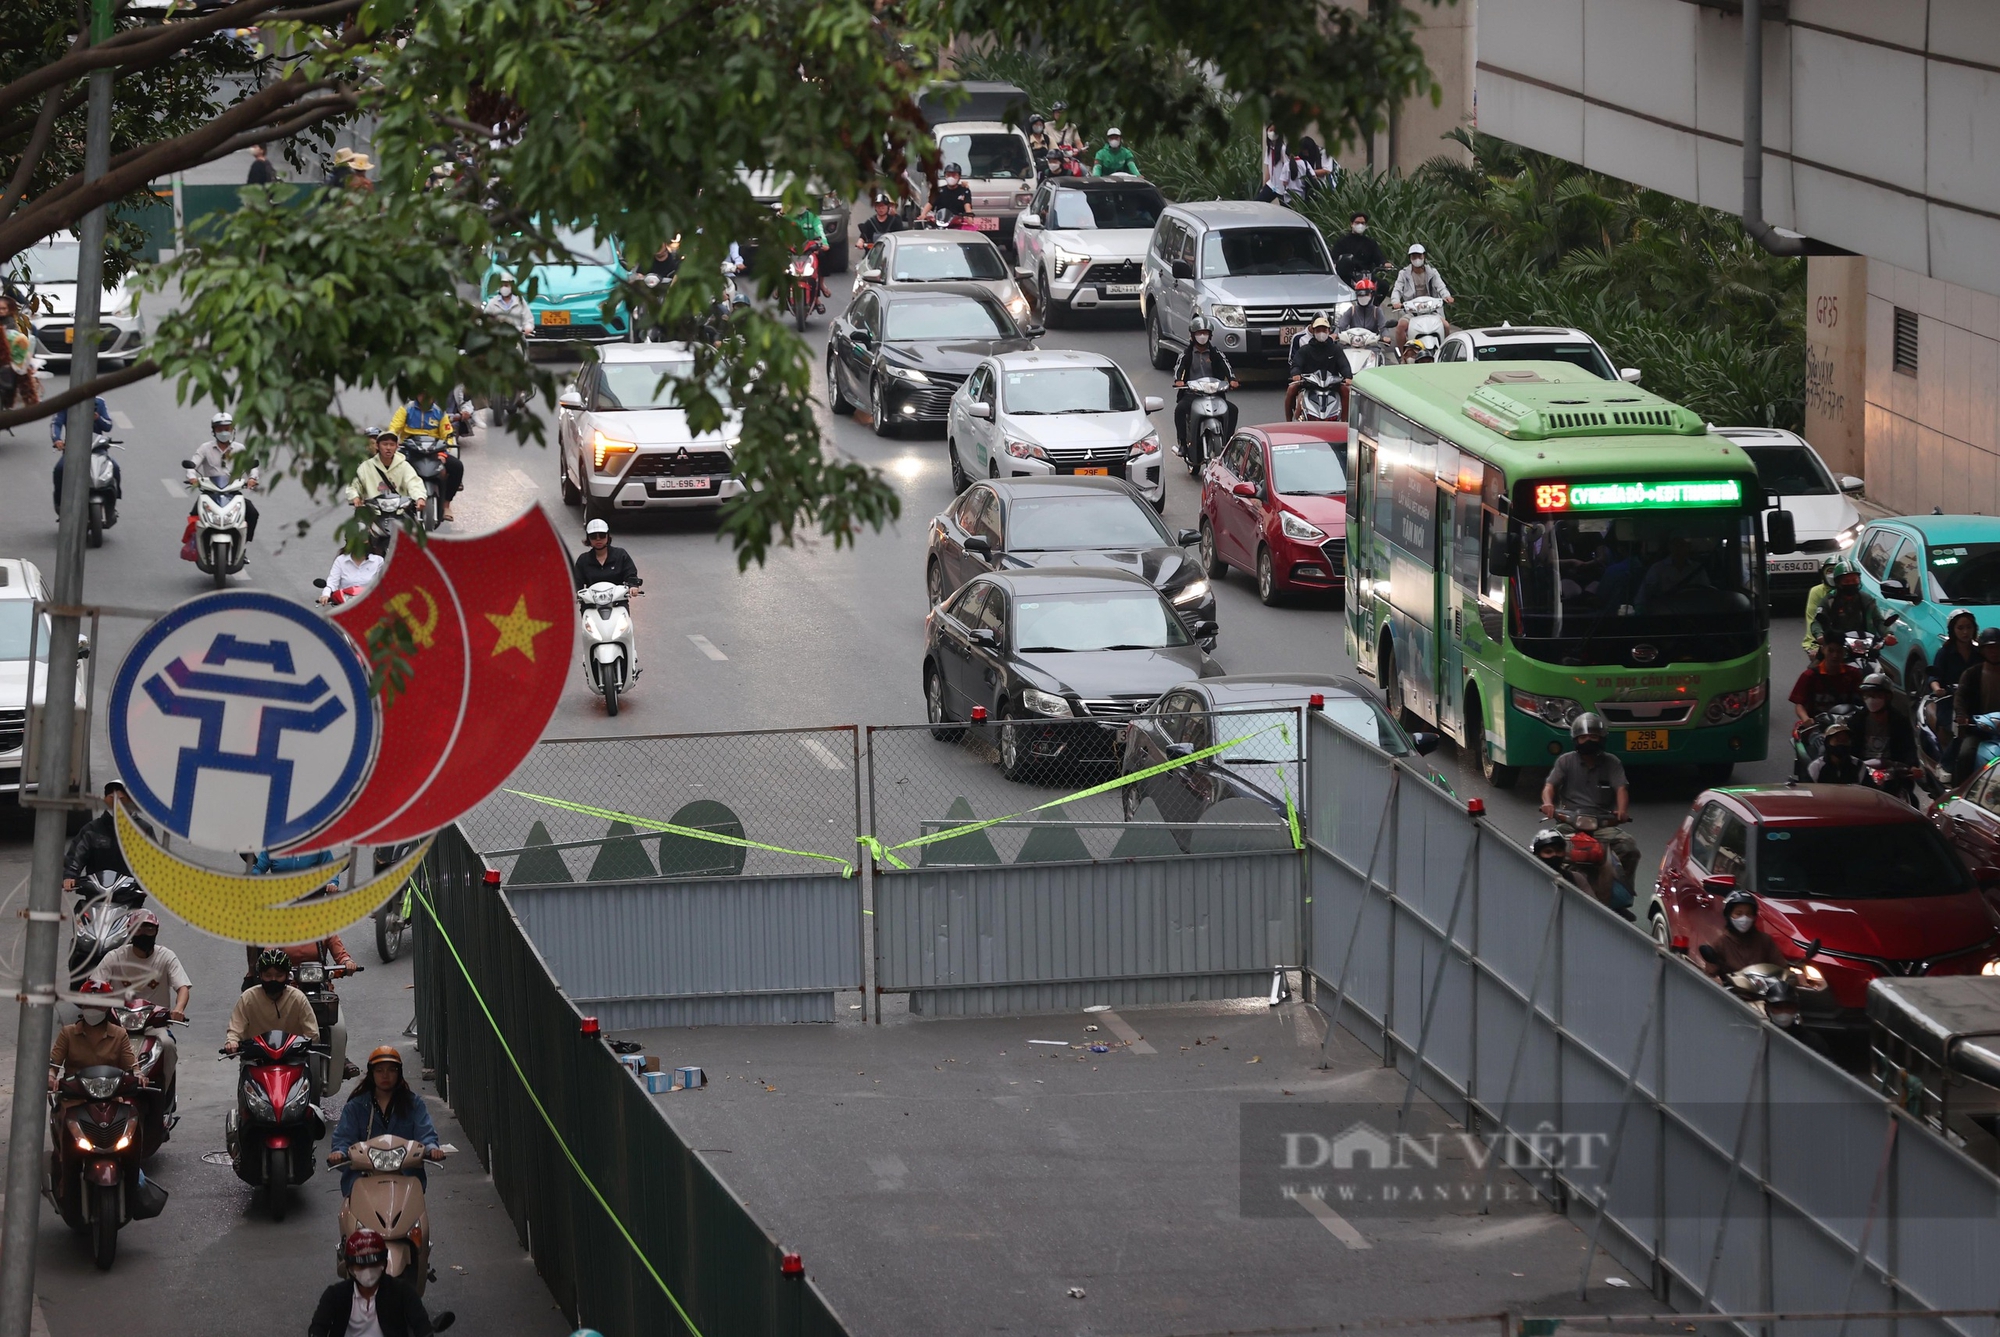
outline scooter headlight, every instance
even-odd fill
[[[300,1081],[293,1086],[286,1096],[284,1110],[288,1114],[302,1108],[308,1103],[310,1091],[308,1082]]]
[[[260,1085],[256,1081],[246,1079],[243,1083],[242,1088],[246,1106],[252,1116],[266,1120],[276,1120],[276,1113],[268,1096]],[[300,1089],[304,1089],[303,1083]]]
[[[119,1126],[120,1132],[113,1146],[113,1150],[122,1151],[128,1148],[133,1142],[136,1129],[136,1121],[128,1120]]]
[[[387,1149],[370,1147],[367,1151],[368,1161],[374,1170],[385,1173],[399,1172],[403,1168],[407,1155],[406,1148],[400,1147]]]
[[[86,1094],[93,1100],[107,1100],[116,1095],[121,1079],[117,1077],[100,1077],[80,1077],[80,1082]]]

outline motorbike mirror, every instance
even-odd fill
[[[1788,511],[1775,510],[1767,514],[1765,522],[1767,550],[1773,554],[1785,554],[1798,550],[1794,518]]]
[[[327,587],[327,582],[325,578],[315,578],[311,583],[316,588],[323,589]]]
[[[1698,949],[1699,954],[1703,960],[1711,964],[1721,965],[1721,956],[1712,944],[1702,943]]]
[[[1619,369],[1619,380],[1636,384],[1641,380],[1641,369],[1628,367]]]
[[[1725,896],[1736,889],[1736,878],[1732,875],[1726,874],[1704,877],[1701,882],[1702,891],[1711,895]]]
[[[1198,530],[1182,528],[1176,531],[1175,541],[1177,546],[1190,546],[1200,542],[1200,534]]]
[[[992,553],[990,541],[982,536],[975,535],[967,538],[963,544],[963,551],[968,555],[973,555],[990,559]]]
[[[184,459],[180,461],[180,467],[191,470],[196,467],[193,459]]]
[[[1236,483],[1232,489],[1232,495],[1255,499],[1258,495],[1258,490],[1255,484],[1245,481]]]
[[[967,407],[967,414],[975,419],[990,420],[993,416],[993,406],[976,400],[970,402]]]
[[[1174,279],[1182,281],[1193,281],[1194,273],[1192,266],[1188,261],[1178,259],[1172,262],[1171,272]]]
[[[1416,731],[1409,736],[1413,750],[1420,755],[1427,755],[1436,749],[1441,743],[1441,736],[1435,733],[1423,731]]]
[[[1145,396],[1142,401],[1144,410],[1148,415],[1160,412],[1164,409],[1164,402],[1162,398],[1157,396]]]

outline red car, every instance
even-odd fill
[[[2000,909],[2000,766],[1989,766],[1939,800],[1931,809],[1931,817],[1942,834],[1954,846],[1965,865],[1974,870],[1995,906]]]
[[[1200,523],[1200,554],[1210,581],[1222,579],[1232,565],[1255,574],[1260,599],[1268,606],[1297,591],[1340,592],[1345,586],[1345,535],[1347,480],[1345,472],[1346,425],[1339,423],[1300,421],[1242,428],[1204,471]]]
[[[1725,932],[1721,902],[1740,883],[1758,896],[1760,927],[1797,963],[1816,939],[1821,947],[1804,969],[1800,1016],[1808,1027],[1854,1029],[1863,1026],[1868,983],[1876,977],[2000,974],[2000,925],[1981,890],[2000,880],[2000,870],[1982,865],[1974,876],[1924,814],[1878,791],[1857,786],[1789,784],[1709,790],[1700,795],[1663,855],[1652,915],[1652,930],[1660,943],[1689,956]]]

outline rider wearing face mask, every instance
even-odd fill
[[[1547,775],[1541,796],[1541,811],[1545,817],[1554,817],[1559,808],[1571,814],[1615,821],[1621,825],[1629,819],[1629,783],[1620,758],[1604,751],[1606,726],[1602,717],[1592,711],[1577,716],[1570,725],[1575,750],[1558,757]],[[1633,887],[1632,878],[1640,857],[1637,842],[1619,826],[1603,827],[1593,833],[1616,863],[1612,876],[1627,888]]]
[[[1702,959],[1703,971],[1713,978],[1737,972],[1757,964],[1784,966],[1786,961],[1772,937],[1756,927],[1758,908],[1757,898],[1747,890],[1738,889],[1729,893],[1723,902],[1724,926],[1712,943],[1719,960],[1714,962]]]
[[[1371,276],[1386,265],[1386,258],[1378,242],[1368,234],[1369,219],[1367,213],[1358,211],[1352,217],[1350,232],[1341,236],[1332,247],[1332,258],[1336,271],[1344,282],[1353,286],[1360,277]]]
[[[289,983],[292,961],[283,949],[269,948],[260,953],[257,963],[257,983],[244,991],[234,1006],[226,1030],[225,1053],[235,1054],[244,1037],[264,1034],[274,1030],[317,1041],[319,1030],[311,1003],[300,991]]]
[[[1178,443],[1186,446],[1192,394],[1186,386],[1190,379],[1213,378],[1223,380],[1231,390],[1239,387],[1232,368],[1220,350],[1214,347],[1212,326],[1206,317],[1196,316],[1189,323],[1190,341],[1179,357],[1172,373],[1177,394],[1174,418]],[[1228,407],[1227,434],[1233,435],[1238,419],[1238,407],[1231,402]]]
[[[80,986],[80,994],[92,996],[92,1000],[80,1006],[80,1019],[65,1026],[58,1032],[50,1053],[49,1089],[53,1091],[64,1074],[95,1066],[115,1066],[129,1073],[136,1071],[138,1059],[124,1026],[111,1020],[110,1007],[116,1000],[112,985],[91,979]]]
[[[1343,382],[1347,379],[1348,365],[1342,346],[1333,340],[1331,321],[1323,314],[1314,318],[1307,331],[1294,339],[1289,352],[1290,381],[1285,396],[1285,420],[1291,421],[1295,419],[1297,399],[1303,387],[1302,378],[1309,374],[1325,371],[1333,373],[1337,381]]]
[[[104,982],[122,996],[142,998],[169,1011],[171,1019],[184,1022],[191,995],[191,977],[175,952],[157,944],[161,921],[152,911],[141,911],[132,918],[132,940],[106,954],[92,971],[92,980]],[[171,1030],[165,1027],[156,1033],[161,1042],[161,1055],[156,1069],[158,1084],[165,1090],[173,1091],[178,1049]]]
[[[1387,327],[1382,307],[1376,303],[1376,283],[1364,274],[1354,281],[1355,301],[1340,313],[1335,322],[1335,335],[1350,329],[1365,329],[1380,337],[1385,334]]]
[[[971,189],[962,183],[960,166],[953,163],[944,165],[941,182],[934,191],[930,207],[925,216],[935,219],[941,225],[948,225],[951,219],[970,217],[973,207]]]
[[[484,303],[482,311],[518,328],[524,337],[529,334],[533,325],[532,316],[527,303],[516,291],[513,278],[503,275],[498,282],[496,293]]]
[[[400,1278],[387,1275],[388,1246],[380,1232],[363,1228],[353,1231],[342,1244],[347,1266],[347,1279],[333,1284],[323,1291],[308,1328],[308,1337],[429,1337],[435,1330],[419,1296]]]
[[[1861,777],[1861,756],[1857,753],[1851,713],[1841,712],[1835,714],[1823,731],[1823,751],[1807,765],[1807,778],[1815,783],[1836,784],[1859,784]]]
[[[1397,274],[1387,305],[1400,310],[1414,297],[1425,296],[1440,298],[1447,305],[1455,304],[1455,299],[1435,267],[1429,265],[1425,246],[1413,243],[1409,249],[1407,265]],[[1394,344],[1400,349],[1407,342],[1409,319],[1405,316],[1398,320]],[[1455,327],[1445,321],[1445,329],[1448,334]]]

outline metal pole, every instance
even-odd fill
[[[0,1229],[0,1337],[29,1337],[34,1300],[35,1259],[43,1167],[47,1055],[52,1045],[57,966],[61,870],[66,838],[67,807],[39,806],[36,815],[22,975],[4,1221]],[[64,478],[52,594],[55,605],[73,609],[82,602],[85,527],[95,406],[88,398],[69,409],[64,450]],[[76,715],[72,705],[77,677],[80,619],[72,613],[52,616],[40,761],[40,796],[68,793]],[[87,214],[81,224],[70,377],[73,386],[96,378],[106,209],[101,205]],[[108,172],[113,70],[93,70],[88,82],[85,181]],[[91,39],[96,44],[111,34],[111,0],[94,0]]]

